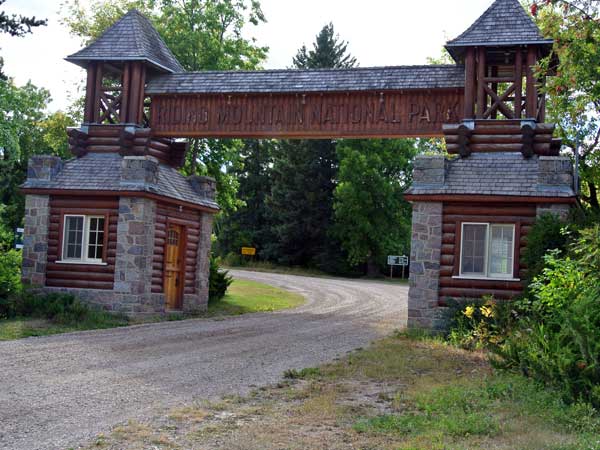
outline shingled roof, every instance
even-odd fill
[[[149,20],[135,9],[130,11],[110,27],[95,41],[85,48],[67,57],[66,60],[85,67],[89,61],[145,61],[162,72],[180,72],[185,71],[162,39]]]
[[[456,38],[447,42],[446,47],[456,60],[461,56],[461,48],[476,46],[511,46],[521,44],[528,44],[551,45],[553,41],[542,36],[539,29],[532,19],[517,0],[496,0],[466,31]]]
[[[350,91],[460,88],[464,87],[464,67],[457,65],[404,66],[367,68],[301,70],[297,69],[252,71],[207,71],[161,75],[150,80],[145,91],[149,94],[247,93],[278,93]]]
[[[569,183],[557,184],[544,184],[543,177],[540,177],[540,158],[545,158],[536,156],[526,159],[518,152],[511,153],[473,153],[469,157],[446,160],[445,169],[444,184],[437,184],[420,182],[416,179],[412,186],[406,193],[413,195],[487,195],[545,197],[576,197],[573,188]],[[553,156],[553,160],[560,159]]]
[[[21,186],[26,189],[60,189],[66,191],[72,190],[97,191],[109,191],[113,192],[126,191],[136,191],[152,193],[217,210],[220,208],[215,201],[202,196],[194,191],[189,181],[174,168],[164,164],[159,164],[156,183],[127,182],[121,181],[121,168],[123,157],[117,153],[89,153],[85,156],[66,161],[58,173],[50,180],[45,180],[30,178]]]

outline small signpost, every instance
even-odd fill
[[[16,228],[15,231],[15,248],[18,249],[23,249],[23,240],[24,228]]]
[[[241,254],[244,255],[251,256],[255,256],[256,252],[256,248],[250,247],[242,247],[241,250]]]
[[[402,266],[402,278],[404,278],[405,272],[405,267],[408,266],[409,260],[407,256],[397,256],[389,255],[388,258],[387,262],[390,267],[390,278],[393,278],[393,267],[396,266]]]
[[[256,248],[252,247],[242,247],[241,249],[241,253],[242,257],[246,257],[251,260],[253,261],[256,254]]]

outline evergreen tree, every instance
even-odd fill
[[[274,158],[272,195],[269,202],[273,233],[276,238],[267,248],[269,258],[284,264],[310,266],[331,272],[347,272],[348,268],[339,243],[331,234],[333,219],[333,193],[335,189],[338,166],[335,142],[330,140],[283,141],[276,153]],[[300,69],[347,68],[355,65],[357,60],[347,53],[347,44],[336,35],[332,24],[327,24],[318,35],[311,51],[307,50],[306,46],[301,47],[293,59],[294,67]]]
[[[263,250],[267,244],[273,240],[269,226],[266,199],[271,193],[271,170],[274,141],[266,140],[246,140],[240,154],[241,167],[234,169],[230,174],[235,176],[239,183],[237,198],[243,205],[236,210],[221,218],[217,225],[217,252],[222,255],[230,253],[239,254],[241,247],[248,246],[257,248],[257,258],[264,258]]]
[[[32,32],[32,28],[47,25],[47,20],[39,20],[34,17],[27,17],[20,15],[18,16],[14,14],[10,15],[6,14],[5,11],[0,11],[0,33],[6,33],[12,36],[24,36],[24,35]],[[0,80],[7,80],[7,76],[3,72],[4,61],[2,57],[0,57]],[[5,3],[6,0],[0,0],[0,6]]]

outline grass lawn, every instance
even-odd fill
[[[79,331],[98,329],[103,329],[127,326],[130,322],[126,316],[93,311],[83,322],[64,324],[56,323],[49,320],[38,318],[17,318],[0,320],[0,341],[18,339],[35,336],[45,336],[64,333]]]
[[[136,449],[140,448],[185,449],[191,448],[268,450],[283,449],[550,449],[600,449],[600,417],[586,405],[565,405],[556,392],[543,388],[520,376],[493,371],[484,354],[463,351],[434,340],[415,339],[398,335],[376,342],[368,348],[356,351],[333,363],[321,367],[287,371],[285,380],[275,386],[259,389],[246,397],[233,396],[218,402],[199,401],[168,411],[157,411],[155,418],[144,422],[130,422],[117,427],[110,434],[99,436],[90,448],[111,449]]]
[[[235,315],[258,312],[266,312],[297,307],[304,303],[304,299],[301,295],[261,283],[244,280],[234,280],[232,284],[229,288],[225,297],[219,302],[209,305],[208,312],[209,315]]]
[[[251,281],[239,280],[234,280],[225,297],[219,302],[210,305],[207,312],[199,315],[189,316],[181,314],[172,314],[168,316],[153,316],[130,319],[123,315],[116,315],[103,312],[90,311],[85,320],[72,324],[61,324],[48,320],[37,318],[20,318],[0,320],[0,341],[17,339],[34,336],[43,336],[77,331],[109,328],[168,320],[183,320],[187,318],[220,317],[258,312],[267,312],[299,306],[304,303],[304,298],[300,295],[264,284]]]

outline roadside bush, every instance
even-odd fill
[[[220,270],[218,258],[211,255],[210,262],[209,287],[209,303],[217,302],[224,297],[229,286],[231,285],[233,278],[229,276],[227,271]]]
[[[17,250],[9,250],[5,252],[0,252],[0,317],[3,313],[3,307],[7,302],[9,297],[21,291],[21,253]]]
[[[536,277],[541,274],[544,267],[544,256],[551,250],[558,250],[561,254],[566,250],[569,240],[568,228],[566,223],[553,214],[544,214],[538,218],[527,236],[527,246],[522,260],[528,267],[525,283],[528,284]]]
[[[38,294],[28,290],[24,290],[9,297],[3,304],[4,308],[0,312],[0,318],[10,319],[19,317],[28,318],[37,318],[46,319],[58,325],[73,326],[83,329],[102,328],[127,325],[129,319],[123,314],[114,314],[92,308],[82,303],[71,294],[61,293]]]
[[[501,346],[493,349],[498,358],[495,363],[501,367],[520,371],[537,380],[560,388],[568,401],[584,400],[600,409],[600,321],[600,287],[598,281],[600,270],[600,224],[580,232],[579,238],[570,250],[570,256],[559,257],[558,252],[552,252],[545,257],[546,267],[532,284],[530,297],[522,301],[522,309],[527,312]]]

